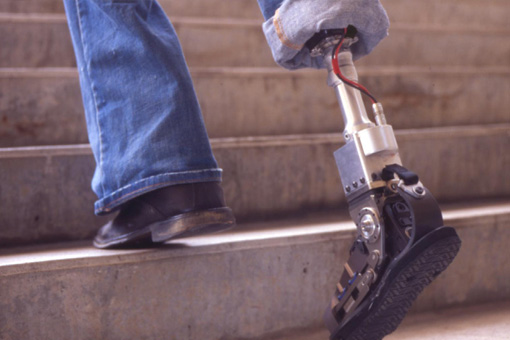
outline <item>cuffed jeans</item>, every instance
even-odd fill
[[[274,59],[281,66],[288,69],[310,68],[325,68],[323,57],[312,57],[309,50],[304,44],[320,30],[344,28],[350,25],[356,27],[358,42],[351,47],[354,61],[370,53],[379,42],[388,35],[389,21],[387,14],[379,0],[285,0],[265,22],[262,27]]]
[[[110,213],[130,199],[153,190],[170,185],[221,180],[221,172],[213,156],[200,109],[181,47],[174,29],[157,1],[149,0],[64,0],[65,7],[77,62],[90,144],[96,161],[96,167],[92,182],[92,188],[99,198],[95,203],[95,212],[99,215]],[[282,1],[260,1],[263,11],[268,13]]]

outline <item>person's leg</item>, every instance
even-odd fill
[[[285,0],[258,0],[258,3],[265,20],[267,20],[272,17],[283,2]]]
[[[221,173],[213,156],[189,73],[175,31],[157,3],[151,0],[143,1],[64,0],[73,42],[76,53],[90,141],[96,160],[97,166],[92,185],[99,198],[95,206],[97,214],[108,213],[131,198],[160,187],[176,184],[221,180]]]
[[[204,185],[193,185],[189,184],[209,182],[214,197],[212,206],[222,206],[221,188],[213,182],[221,182],[221,170],[214,159],[190,76],[180,45],[173,27],[156,1],[148,0],[64,0],[68,21],[76,56],[90,142],[97,165],[91,186],[99,198],[95,205],[96,215],[106,214],[122,207],[130,206],[131,211],[137,210],[131,204],[136,200],[139,206],[145,204],[136,199],[145,194],[171,187],[171,193],[155,194],[160,198],[173,201],[185,201],[190,197],[194,197],[197,191],[204,192]],[[180,210],[152,207],[162,213],[158,218],[162,219],[182,210],[192,210],[195,205],[204,206],[201,202],[193,202]],[[156,217],[144,218],[140,225],[154,222]],[[188,184],[188,193],[184,193],[180,184]],[[206,204],[204,208],[210,208],[212,204]]]

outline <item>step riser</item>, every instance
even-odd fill
[[[215,155],[224,172],[224,188],[228,204],[232,207],[240,221],[267,218],[316,210],[343,207],[345,200],[332,154],[339,146],[340,134],[321,140],[270,140],[246,143],[213,141]],[[0,161],[0,202],[0,214],[3,218],[0,245],[28,244],[32,242],[45,242],[53,240],[83,239],[91,236],[105,220],[94,217],[92,211],[94,197],[90,190],[89,180],[93,170],[93,160],[90,155],[74,156],[69,155],[14,158],[3,155]],[[423,182],[439,200],[446,201],[510,196],[510,182],[502,180],[501,176],[510,166],[510,155],[507,151],[510,140],[507,126],[485,131],[457,132],[448,130],[438,133],[409,132],[397,134],[404,165],[418,173]]]
[[[158,1],[168,15],[175,16],[193,16],[216,17],[245,18],[262,20],[262,15],[260,12],[257,2],[252,0],[236,0],[232,1],[212,0],[162,0]],[[64,6],[62,0],[2,0],[0,3],[0,13],[64,13]]]
[[[394,65],[398,66],[407,65],[430,66],[486,66],[507,65],[510,58],[510,45],[501,43],[509,33],[481,33],[470,31],[454,31],[450,32],[438,30],[418,30],[403,28],[399,29],[395,24],[394,29],[390,28],[390,35],[377,46],[370,55],[360,60],[359,65]]]
[[[232,72],[212,73],[197,71],[192,74],[209,134],[212,138],[229,137],[341,132],[343,123],[334,92],[327,87],[324,72],[305,73],[297,72],[237,74]],[[361,77],[364,83],[384,105],[388,120],[396,129],[401,129],[510,122],[510,116],[504,108],[510,105],[510,73],[498,75],[480,73],[469,75],[435,72],[408,73],[400,71],[378,74],[360,69]],[[0,146],[46,145],[88,143],[78,80],[74,74],[67,77],[33,75],[25,77],[22,72],[12,78],[0,76],[0,92],[2,96],[0,103]]]
[[[443,27],[454,26],[465,26],[504,29],[510,29],[510,23],[508,19],[510,12],[510,7],[508,1],[504,0],[487,1],[481,0],[438,0],[420,1],[398,0],[382,0],[392,23],[399,23],[420,24],[429,26],[436,25]]]
[[[34,67],[55,66],[59,65],[66,66],[75,66],[75,60],[67,24],[65,22],[51,23],[38,23],[22,22],[12,23],[0,22],[0,46],[4,46],[9,47],[0,49],[0,67]]]
[[[493,301],[501,301],[510,298],[510,287],[507,283],[510,275],[507,264],[509,254],[507,245],[510,240],[510,215],[496,215],[469,219],[469,221],[447,221],[447,225],[456,226],[463,225],[457,231],[462,241],[462,247],[457,257],[450,268],[428,287],[416,302],[412,309],[417,312],[425,310],[438,310],[451,305],[464,304],[481,304]]]
[[[438,0],[420,1],[398,0],[382,0],[392,23],[404,23],[447,26],[465,26],[468,22],[470,26],[510,29],[510,24],[508,19],[509,9],[508,2],[504,0],[476,0],[472,1],[460,0]],[[161,0],[160,3],[168,15],[175,16],[192,16],[215,17],[245,18],[258,19],[262,18],[256,2],[252,0],[239,0],[226,2],[222,0],[187,0],[183,1]],[[64,13],[62,0],[5,0],[0,2],[0,12],[23,13]]]
[[[0,195],[3,203],[0,210],[4,217],[0,246],[6,246],[18,244],[48,243],[60,240],[87,239],[93,235],[93,231],[106,222],[106,218],[93,217],[94,209],[92,205],[96,198],[90,188],[91,175],[94,170],[93,158],[89,156],[70,156],[66,157],[57,157],[22,159],[0,159],[1,174]]]
[[[78,78],[76,77],[71,78],[56,78],[52,77],[46,78],[0,78],[0,92],[2,96],[0,103],[0,146],[41,145],[88,143],[83,107]]]
[[[2,306],[1,310],[2,330],[0,334],[3,339],[26,339],[35,337],[49,339],[129,339],[133,338],[172,339],[240,339],[265,338],[266,334],[293,328],[322,327],[322,312],[329,301],[353,238],[353,233],[340,232],[313,236],[287,238],[270,241],[255,241],[198,249],[175,249],[154,257],[114,256],[109,260],[82,260],[73,266],[73,262],[34,266],[30,268],[20,268],[21,273],[10,273],[0,276]],[[468,221],[452,221],[463,240],[463,247],[456,260],[417,300],[414,311],[434,310],[454,305],[503,300],[510,297],[510,270],[504,264],[510,255],[507,245],[510,240],[510,216],[502,215],[497,218],[482,219],[482,224]]]
[[[362,60],[360,64],[381,65],[464,65],[469,66],[492,65],[507,65],[510,58],[510,45],[501,43],[507,36],[508,32],[482,34],[470,31],[460,32],[445,32],[438,30],[418,30],[396,27],[392,29],[389,37],[368,57]],[[205,24],[176,20],[174,24],[183,46],[184,53],[190,65],[211,66],[271,66],[275,65],[259,24],[251,25],[219,24],[214,21]],[[0,51],[0,67],[62,67],[75,65],[75,59],[66,24],[63,20],[55,23],[19,22],[0,22],[0,45],[11,47]],[[474,46],[484,46],[484,48],[474,48]]]

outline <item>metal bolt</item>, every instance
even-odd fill
[[[423,187],[419,186],[418,186],[414,188],[414,192],[418,194],[419,195],[423,195],[425,191]]]
[[[354,188],[357,188],[358,187],[358,183],[355,181],[354,180],[352,184]]]
[[[375,250],[371,253],[370,258],[370,265],[374,267],[376,266],[379,261],[380,254],[378,250]]]
[[[364,177],[361,177],[359,181],[360,181],[361,184],[365,184],[366,181]]]
[[[375,252],[372,252],[371,256],[371,260],[373,261],[377,261],[379,257],[379,253],[377,251],[373,251]]]
[[[350,186],[346,186],[345,189],[347,192],[350,192],[351,190]]]
[[[372,215],[370,214],[364,214],[360,221],[361,232],[364,238],[368,240],[369,239],[374,235],[376,228],[376,223]]]
[[[363,277],[362,281],[362,285],[370,285],[374,277],[374,272],[371,270],[369,270]]]

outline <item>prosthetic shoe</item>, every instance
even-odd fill
[[[441,212],[435,199],[420,181],[418,175],[403,167],[393,129],[387,124],[382,105],[359,83],[349,47],[356,43],[355,28],[322,31],[307,43],[313,57],[321,57],[328,71],[328,84],[335,89],[345,123],[344,138],[346,144],[334,153],[351,216],[357,227],[357,237],[350,251],[350,256],[338,283],[332,299],[325,312],[324,319],[333,340],[378,340],[395,330],[420,292],[450,264],[460,249],[461,242],[454,228],[444,226]],[[374,122],[369,119],[361,96],[362,92],[370,96],[373,103]]]

